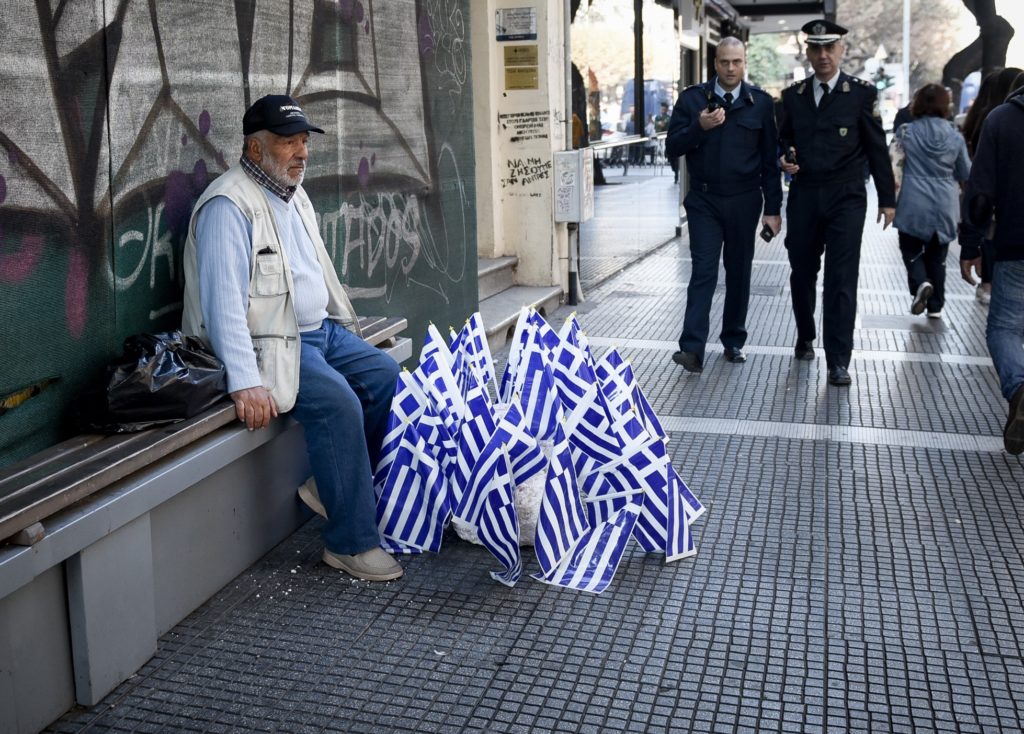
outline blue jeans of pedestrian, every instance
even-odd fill
[[[998,261],[994,263],[991,298],[986,333],[988,347],[999,378],[1002,393],[1008,401],[1024,382],[1024,284],[1024,261]]]
[[[399,370],[394,360],[333,321],[325,320],[319,329],[301,333],[299,390],[292,414],[304,428],[308,454],[320,497],[328,517],[323,533],[326,549],[338,554],[352,555],[377,547],[380,541],[377,527],[372,473],[379,456]]]

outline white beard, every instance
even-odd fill
[[[280,164],[270,156],[264,156],[261,167],[265,173],[279,185],[286,188],[295,187],[300,186],[304,178],[305,167],[296,177],[289,174],[287,164]]]

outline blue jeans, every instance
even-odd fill
[[[323,533],[326,549],[339,554],[352,555],[377,547],[380,542],[376,520],[372,472],[379,456],[399,370],[394,360],[333,321],[325,320],[319,329],[301,333],[300,376],[298,395],[292,414],[304,428],[308,454],[320,497],[328,517]]]
[[[988,348],[998,375],[1003,395],[1008,401],[1024,382],[1024,310],[1024,261],[998,261],[994,263],[991,298],[986,333]]]

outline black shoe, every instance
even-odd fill
[[[1024,384],[1016,390],[1010,401],[1008,419],[1004,429],[1004,447],[1007,452],[1014,455],[1024,454]]]
[[[734,363],[745,363],[746,358],[741,348],[735,347],[726,347],[724,350],[724,357],[727,362]]]
[[[828,380],[831,385],[838,386],[848,386],[852,383],[852,379],[846,367],[838,366],[834,366],[829,369]]]
[[[696,373],[701,373],[703,369],[702,358],[695,353],[681,351],[677,351],[672,355],[672,359],[675,363],[680,365],[689,372]]]
[[[813,344],[813,340],[806,341],[798,341],[794,350],[794,355],[797,360],[812,360],[815,358]]]
[[[920,284],[910,310],[913,315],[919,315],[925,310],[927,303],[933,292],[933,285],[927,281]]]

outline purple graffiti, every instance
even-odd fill
[[[370,164],[366,157],[362,157],[358,167],[358,173],[357,178],[360,187],[364,189],[368,187],[370,176]]]
[[[183,134],[181,138],[181,142],[182,146],[186,146],[188,143],[188,139],[187,135]]]
[[[43,236],[38,234],[27,234],[22,236],[20,250],[0,255],[0,282],[9,283],[18,283],[26,279],[34,270],[40,258],[43,248]]]
[[[363,4],[358,0],[355,1],[353,8],[353,17],[356,23],[362,23],[365,17]]]
[[[191,176],[181,171],[172,171],[168,174],[165,185],[164,200],[164,217],[167,227],[174,237],[182,236],[186,233],[193,203],[206,186],[209,180],[209,175],[205,160],[198,160],[195,164]]]
[[[418,24],[419,46],[420,54],[425,56],[433,52],[434,48],[434,43],[433,32],[429,16],[425,12],[420,17]]]
[[[208,134],[211,128],[211,117],[209,112],[204,109],[200,114],[198,120],[198,126],[200,134],[205,138]]]
[[[88,261],[84,253],[77,248],[71,250],[69,256],[69,265],[65,289],[65,311],[66,321],[69,332],[73,338],[78,339],[83,335],[87,318],[88,272]]]

